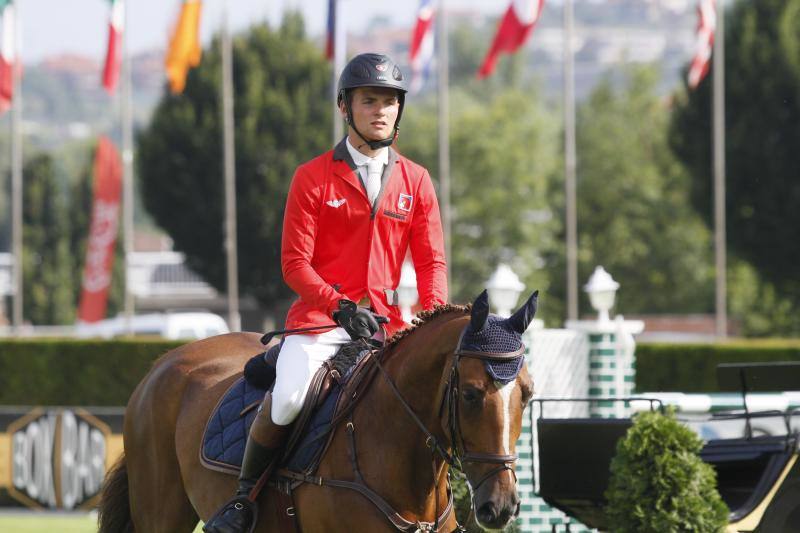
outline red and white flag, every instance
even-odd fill
[[[434,54],[434,37],[433,26],[435,10],[434,5],[435,0],[420,0],[416,23],[412,33],[412,37],[409,49],[409,56],[412,72],[412,79],[410,89],[412,93],[418,92],[427,77]]]
[[[124,28],[124,19],[125,13],[123,0],[110,0],[111,5],[109,25],[107,49],[102,78],[102,84],[108,93],[113,94],[118,82],[121,63],[122,39]]]
[[[493,42],[477,74],[479,79],[487,77],[493,73],[498,59],[501,53],[514,53],[523,45],[532,32],[540,17],[544,4],[544,0],[512,0],[499,26]]]
[[[12,103],[14,86],[14,73],[17,63],[16,40],[16,34],[15,30],[16,20],[14,4],[11,0],[0,0],[0,16],[2,20],[2,34],[0,44],[0,115],[10,108]]]
[[[100,137],[94,163],[94,195],[90,229],[82,280],[82,290],[79,307],[78,320],[85,323],[91,323],[104,319],[106,314],[108,293],[111,285],[115,246],[118,230],[122,173],[122,164],[117,150],[112,142],[106,137]]]
[[[688,73],[688,85],[691,90],[695,89],[708,73],[712,56],[714,37],[716,26],[717,17],[715,0],[699,0],[698,9],[698,21],[695,51]]]

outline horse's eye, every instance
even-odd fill
[[[475,404],[479,403],[482,398],[481,392],[476,389],[470,388],[466,388],[462,393],[462,397],[466,403],[471,404]]]

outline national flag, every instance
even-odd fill
[[[326,42],[325,55],[328,60],[333,60],[335,53],[335,39],[336,17],[336,0],[328,0],[328,6],[327,29]]]
[[[489,76],[494,72],[500,53],[514,53],[523,45],[532,32],[541,14],[544,4],[544,0],[512,0],[499,26],[491,46],[478,72],[478,78],[484,78]]]
[[[434,6],[434,0],[420,0],[416,23],[412,35],[409,55],[412,73],[411,92],[414,93],[418,92],[427,76],[434,53],[434,39],[433,24],[435,11]]]
[[[115,246],[118,230],[122,174],[122,166],[119,154],[113,143],[105,137],[100,137],[96,151],[94,165],[93,206],[82,281],[82,289],[77,320],[87,323],[96,322],[105,318],[108,294],[111,283]]]
[[[102,84],[108,93],[113,94],[118,82],[121,64],[122,38],[124,30],[125,16],[125,11],[124,0],[110,0],[111,8],[110,12],[108,38],[107,49],[102,78]]]
[[[16,41],[16,34],[15,30],[16,20],[14,5],[11,0],[0,0],[0,17],[2,20],[2,41],[0,44],[0,113],[3,113],[9,109],[12,103],[14,87],[14,75],[17,64]]]
[[[200,0],[183,0],[179,17],[175,27],[165,61],[170,90],[174,93],[182,93],[185,87],[186,77],[189,69],[200,64],[202,53],[199,41],[199,27],[202,4]]]
[[[717,16],[715,0],[699,0],[698,9],[698,21],[695,51],[688,73],[688,85],[691,90],[695,89],[708,73],[713,49],[714,35],[716,27]]]

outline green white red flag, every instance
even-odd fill
[[[122,38],[124,30],[125,16],[124,0],[110,0],[110,12],[108,38],[107,49],[102,78],[102,84],[108,93],[113,94],[119,79],[121,63],[122,42]]]
[[[9,109],[12,103],[14,86],[14,74],[17,63],[16,42],[16,34],[15,29],[16,23],[16,19],[14,7],[12,0],[0,0],[0,23],[2,26],[0,39],[0,113],[3,113]]]

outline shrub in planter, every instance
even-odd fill
[[[673,410],[663,414],[654,411],[635,415],[633,425],[617,446],[617,453],[611,464],[611,475],[606,495],[608,502],[606,510],[610,531],[624,533],[661,533],[674,532],[715,533],[721,531],[727,523],[728,510],[716,488],[716,475],[712,467],[702,461],[698,454],[703,443],[696,434],[676,419]]]

